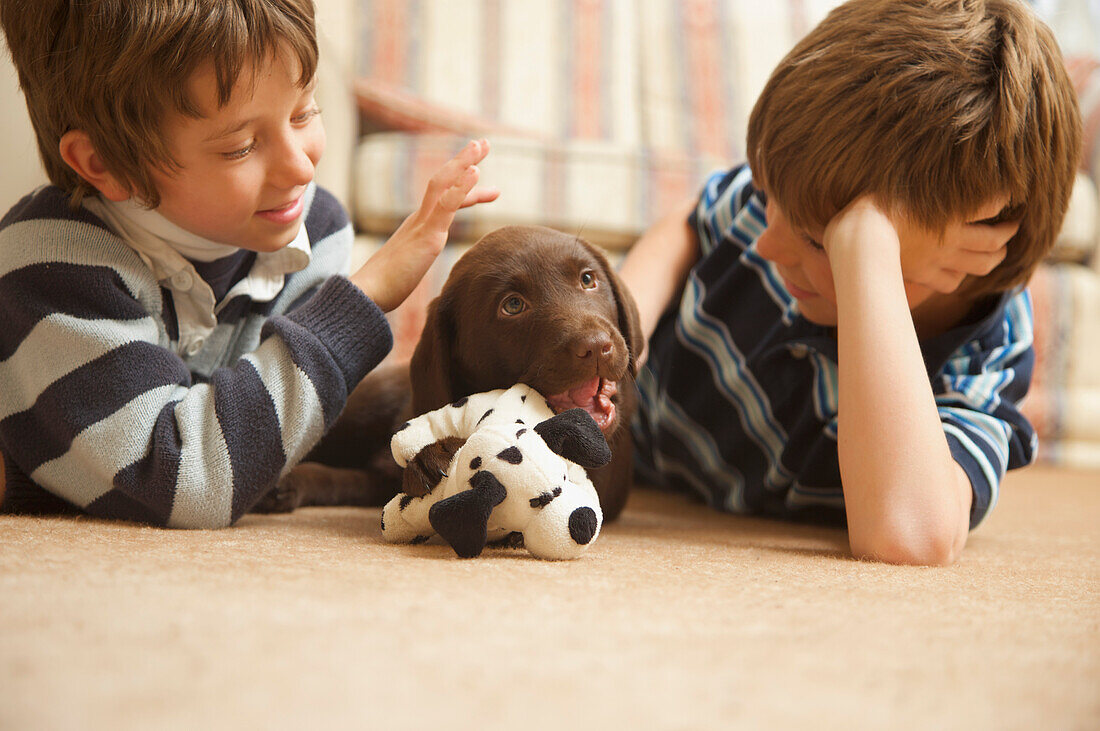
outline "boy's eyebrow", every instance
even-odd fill
[[[254,120],[250,118],[245,120],[235,121],[230,123],[222,127],[207,137],[205,141],[210,142],[217,141],[238,133],[249,126]]]
[[[253,123],[254,118],[250,118],[242,120],[231,122],[222,127],[210,135],[206,139],[207,142],[213,142],[238,133]],[[316,76],[303,89],[303,95],[311,94],[315,92],[317,84]]]

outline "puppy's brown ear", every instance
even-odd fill
[[[420,414],[442,407],[455,399],[450,369],[452,363],[451,348],[454,332],[453,320],[444,298],[439,296],[429,304],[425,325],[410,361],[410,376],[413,413]]]
[[[644,338],[640,322],[640,316],[634,298],[602,251],[586,242],[585,243],[599,261],[606,275],[606,280],[610,283],[618,308],[618,326],[630,352],[629,365],[629,371],[632,376],[636,375],[636,365],[637,357],[644,347]]]

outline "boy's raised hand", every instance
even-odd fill
[[[421,280],[446,243],[450,226],[458,209],[496,200],[500,191],[494,188],[475,188],[479,178],[478,165],[487,155],[490,148],[488,140],[483,139],[470,142],[431,177],[420,207],[406,219],[389,239],[351,278],[382,310],[388,312],[403,302]]]

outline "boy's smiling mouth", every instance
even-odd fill
[[[256,215],[269,221],[281,225],[289,224],[298,219],[304,208],[304,195],[300,195],[295,199],[290,202],[279,207],[258,211]]]
[[[790,295],[796,299],[801,300],[808,299],[817,296],[814,292],[804,289],[793,284],[791,282],[787,277],[783,276],[782,279],[784,285]]]

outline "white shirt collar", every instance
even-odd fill
[[[143,260],[163,287],[172,291],[179,329],[179,354],[190,357],[200,351],[217,323],[216,314],[219,306],[210,287],[198,274],[188,259],[206,262],[229,256],[239,251],[238,247],[218,243],[193,234],[175,224],[156,211],[145,208],[132,199],[121,202],[108,201],[97,197],[84,198],[83,206],[106,222]],[[283,289],[286,274],[306,269],[311,259],[311,250],[303,219],[296,236],[286,247],[274,252],[259,252],[247,276],[235,284],[222,299],[223,303],[243,294],[258,302],[269,302]],[[309,209],[316,188],[312,183],[306,191],[305,211]]]

